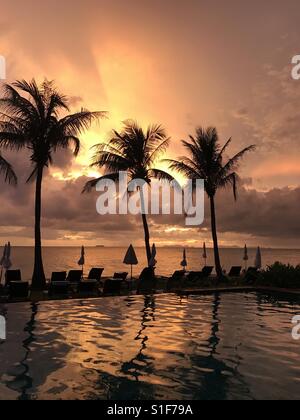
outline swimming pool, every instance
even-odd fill
[[[0,311],[7,313],[7,341],[0,343],[0,399],[183,399],[299,399],[300,381],[300,341],[294,341],[291,336],[292,317],[300,313],[300,302],[289,302],[254,293],[244,294],[237,293],[184,298],[174,295],[164,295],[72,301],[46,302],[38,305],[24,304],[13,304],[0,307]]]

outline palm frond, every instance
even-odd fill
[[[230,184],[233,187],[234,197],[237,198],[237,184],[238,176],[235,171],[241,158],[248,152],[256,149],[254,145],[245,148],[234,156],[223,166],[223,155],[231,142],[231,138],[227,141],[223,147],[220,147],[218,133],[216,128],[210,127],[206,129],[200,127],[196,129],[196,138],[190,135],[188,140],[183,140],[182,143],[187,151],[188,156],[179,157],[176,161],[168,161],[171,169],[176,171],[184,175],[190,179],[196,179],[197,177],[204,180],[205,190],[210,197],[214,196],[219,188],[225,187]]]
[[[70,111],[67,102],[67,98],[57,92],[53,92],[51,96],[47,108],[46,119],[48,122],[52,115],[58,116],[58,112],[62,109],[63,109],[69,112]]]
[[[175,179],[173,176],[166,172],[160,169],[157,169],[153,168],[149,170],[149,176],[152,178],[157,179],[161,181],[173,182]]]
[[[119,178],[119,173],[110,173],[112,174],[107,174],[98,178],[88,181],[85,185],[82,191],[82,194],[91,192],[97,185],[100,181],[108,179],[116,182]]]
[[[45,118],[45,109],[44,94],[43,90],[38,87],[37,82],[33,79],[29,82],[25,81],[27,80],[20,80],[12,84],[18,89],[26,93],[33,99],[36,109],[38,110],[39,116],[41,119]]]
[[[233,172],[234,173],[231,173],[224,178],[219,181],[219,187],[225,188],[229,186],[232,187],[235,201],[237,200],[237,194],[238,192],[237,187],[239,179],[239,177],[237,173]]]
[[[13,117],[19,117],[24,119],[27,121],[39,120],[39,115],[36,109],[29,99],[22,97],[16,89],[11,85],[4,85],[4,96],[0,100],[0,109],[1,109],[8,114]]]
[[[230,159],[229,160],[221,169],[221,176],[226,176],[226,174],[233,170],[237,168],[238,165],[240,160],[243,158],[246,153],[253,151],[257,148],[256,147],[255,145],[252,145],[245,148]]]
[[[17,185],[17,177],[13,169],[11,164],[5,160],[1,154],[0,155],[0,173],[5,175],[4,176],[5,182],[9,183],[10,184]]]
[[[232,138],[230,138],[225,144],[222,148],[219,154],[219,158],[222,159],[224,153],[231,143],[232,142]]]
[[[193,167],[186,163],[182,160],[173,160],[167,159],[162,161],[165,162],[169,164],[169,168],[172,170],[177,172],[183,175],[189,179],[192,179],[199,178],[199,174],[197,173]]]
[[[158,158],[164,153],[165,153],[168,148],[170,145],[171,138],[167,138],[161,142],[152,152],[152,150],[148,152],[148,156],[146,159],[146,163],[147,165],[151,165],[155,163]]]
[[[106,170],[110,172],[114,172],[127,171],[130,167],[130,162],[127,161],[126,157],[124,157],[116,153],[113,153],[109,151],[99,151],[93,158],[92,162],[90,166],[93,167],[97,167],[101,170],[104,166]]]
[[[35,181],[37,174],[38,167],[36,165],[27,179],[26,182],[27,183],[29,183]]]
[[[25,146],[27,142],[22,133],[8,132],[4,131],[0,131],[0,147],[2,148],[14,150],[19,150]]]
[[[76,136],[81,135],[83,131],[87,130],[94,121],[98,120],[107,116],[107,112],[91,112],[87,110],[83,109],[82,111],[65,117],[60,120],[59,124],[63,130],[66,136],[74,135]]]
[[[65,136],[61,135],[63,136],[57,136],[51,143],[54,152],[55,152],[60,148],[65,149],[69,149],[69,148],[73,149],[73,154],[75,157],[79,155],[81,144],[80,140],[78,137],[71,135]]]

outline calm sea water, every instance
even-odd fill
[[[110,276],[117,271],[131,270],[122,263],[127,249],[123,248],[86,248],[86,262],[85,271],[87,272],[92,267],[105,267],[104,276]],[[79,269],[77,264],[81,252],[80,248],[71,247],[43,248],[45,270],[47,278],[50,278],[52,271],[67,271],[73,269]],[[178,248],[157,248],[157,274],[162,275],[169,275],[179,268],[182,257],[183,250]],[[27,247],[14,247],[12,250],[12,258],[13,268],[22,269],[22,274],[24,279],[30,279],[33,267],[33,248]],[[300,250],[284,250],[262,249],[263,261],[263,265],[269,265],[277,261],[288,263],[295,265],[300,264]],[[220,249],[223,267],[228,271],[232,265],[243,265],[243,249]],[[200,270],[203,266],[202,249],[187,249],[188,269],[193,270]],[[138,275],[146,264],[145,252],[143,248],[137,248],[136,251],[139,262],[138,266],[134,268],[134,275]],[[249,265],[253,265],[255,259],[256,249],[249,249]],[[214,265],[212,250],[208,250],[208,257],[207,264]],[[0,256],[4,250],[0,248]]]
[[[298,400],[300,385],[300,344],[291,337],[292,317],[300,313],[300,302],[291,302],[253,293],[249,294],[221,294],[183,298],[173,295],[141,296],[75,301],[43,302],[38,305],[22,304],[13,304],[0,308],[7,315],[8,339],[0,345],[0,399],[110,399],[114,400],[163,399],[227,400],[238,399],[276,399]]]

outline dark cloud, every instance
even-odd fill
[[[138,236],[142,241],[143,235],[140,217],[126,216],[99,216],[96,211],[96,205],[97,193],[81,194],[82,187],[88,178],[83,177],[70,181],[57,181],[48,175],[45,179],[45,188],[43,194],[43,232],[45,240],[62,240],[67,241],[77,237],[101,242],[105,241],[116,244],[127,244],[130,239]],[[221,236],[228,233],[268,239],[272,245],[272,238],[276,238],[276,242],[290,238],[296,240],[300,235],[300,227],[298,219],[298,205],[300,201],[300,187],[293,189],[289,188],[275,189],[265,192],[261,192],[241,186],[238,201],[234,202],[231,191],[221,191],[217,198],[218,228]],[[13,236],[17,237],[32,238],[34,218],[33,219],[34,185],[20,185],[17,189],[1,184],[0,235],[4,237]],[[187,239],[198,238],[197,228],[189,229],[185,227],[184,216],[152,216],[148,218],[153,236],[163,241],[167,238],[175,239],[176,231],[169,235],[170,227],[187,232]],[[204,225],[200,227],[200,232],[208,232],[210,228],[209,208],[206,202],[206,215]],[[15,230],[11,230],[12,225]]]

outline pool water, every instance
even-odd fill
[[[118,399],[122,400],[155,399],[205,400],[252,399],[298,399],[300,388],[300,341],[292,340],[292,317],[300,314],[300,303],[253,293],[245,294],[220,294],[184,298],[174,295],[164,295],[72,301],[47,302],[36,305],[26,304],[13,304],[0,307],[0,313],[5,313],[7,318],[7,340],[0,343],[0,399]]]

